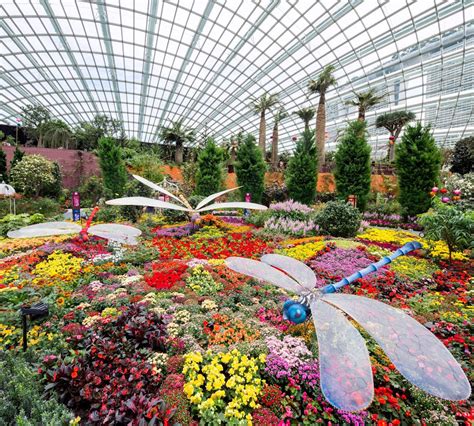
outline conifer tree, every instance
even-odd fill
[[[244,200],[247,193],[251,193],[251,202],[261,203],[264,190],[264,180],[266,168],[261,150],[257,147],[254,135],[248,134],[244,138],[237,151],[235,169],[237,177],[237,182],[240,187],[241,199]]]
[[[416,125],[407,127],[401,141],[396,148],[396,159],[395,161],[397,173],[399,190],[399,201],[402,207],[405,218],[426,212],[429,208],[431,204],[430,189],[438,183],[441,161],[441,155],[433,137],[429,126],[423,127],[419,121]]]
[[[196,187],[195,191],[196,195],[207,196],[217,192],[221,189],[222,185],[223,151],[216,144],[212,138],[208,138],[204,149],[199,153],[197,161],[196,183]]]
[[[107,137],[103,137],[99,139],[98,146],[99,163],[107,195],[115,198],[123,195],[126,183],[127,183],[127,174],[124,162],[122,156],[121,148],[113,138]]]
[[[318,164],[317,157],[317,151],[314,138],[314,132],[310,130],[303,131],[302,137],[297,142],[295,151],[293,156],[289,161],[285,176],[289,195],[290,198],[301,203],[310,204],[314,202],[317,182],[317,168]]]
[[[6,155],[4,151],[0,148],[0,184],[2,180],[3,181],[7,182],[8,181],[7,170],[7,164]]]
[[[24,152],[19,149],[18,145],[17,145],[14,152],[13,157],[10,163],[10,170],[12,170],[16,164],[22,160],[25,154]]]
[[[358,120],[349,123],[338,146],[335,156],[336,165],[335,174],[336,189],[338,196],[345,201],[349,195],[357,195],[357,207],[363,211],[366,206],[368,197],[370,190],[371,179],[370,156],[371,149],[367,142],[366,122]]]

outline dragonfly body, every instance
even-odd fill
[[[360,411],[370,405],[374,394],[374,389],[370,358],[364,339],[344,313],[348,315],[367,331],[380,346],[405,378],[428,393],[444,399],[457,401],[467,399],[471,392],[470,384],[461,367],[443,344],[428,330],[404,312],[376,300],[348,294],[338,294],[337,290],[385,266],[398,257],[422,246],[415,241],[407,244],[388,256],[337,282],[318,288],[315,274],[307,265],[292,258],[275,254],[264,255],[260,262],[246,258],[231,257],[226,259],[227,266],[237,272],[269,282],[283,289],[295,293],[300,297],[298,301],[288,300],[284,303],[283,312],[285,318],[295,323],[303,323],[310,315],[314,323],[318,340],[321,388],[326,399],[337,408],[349,411]]]

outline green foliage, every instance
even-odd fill
[[[408,111],[396,111],[394,112],[388,112],[377,116],[375,124],[377,128],[385,128],[393,135],[397,138],[403,127],[409,122],[415,120],[415,113]]]
[[[58,198],[61,194],[62,190],[62,176],[60,167],[57,162],[53,162],[53,167],[52,172],[54,180],[51,184],[46,186],[44,190],[44,195],[50,197],[54,198]]]
[[[39,196],[44,194],[46,189],[55,182],[55,177],[53,173],[54,169],[53,163],[40,155],[27,155],[11,169],[10,176],[10,181],[15,190],[27,196]]]
[[[79,189],[79,193],[81,194],[81,205],[84,207],[92,207],[96,205],[101,198],[105,197],[105,191],[104,184],[102,178],[95,176],[91,176],[82,183]]]
[[[236,159],[235,170],[237,178],[237,182],[240,187],[241,200],[244,200],[246,193],[250,193],[252,202],[261,203],[264,190],[264,179],[266,167],[263,158],[262,153],[255,143],[255,139],[253,135],[247,134],[238,147]]]
[[[107,137],[103,137],[99,140],[98,149],[99,162],[106,191],[106,193],[112,197],[119,197],[123,195],[127,179],[127,174],[124,162],[121,153],[121,148],[114,139]]]
[[[468,248],[474,248],[474,242],[472,238],[474,234],[474,217],[472,212],[464,212],[453,206],[443,204],[439,199],[434,199],[434,209],[420,216],[419,221],[424,228],[424,237],[429,240],[433,241],[437,241],[441,240],[445,241],[448,247],[450,260],[453,251],[462,251]]]
[[[314,141],[314,132],[307,130],[297,142],[294,156],[290,159],[285,176],[289,197],[294,200],[302,203],[309,204],[314,203],[317,181],[317,152]]]
[[[173,123],[167,127],[162,127],[160,131],[160,139],[166,143],[170,144],[175,143],[175,162],[180,165],[183,161],[184,144],[192,142],[195,140],[195,133],[194,129],[189,128],[183,125],[183,120],[180,120]]]
[[[51,120],[51,114],[48,109],[40,105],[29,105],[21,108],[22,112],[22,125],[26,132],[28,138],[32,139],[38,142],[39,145],[41,145],[45,129],[45,125]]]
[[[148,187],[139,182],[135,178],[126,183],[124,190],[124,196],[129,197],[136,196],[151,197],[153,191]],[[137,206],[124,206],[120,208],[121,216],[127,220],[134,222],[138,220],[142,213],[143,207]]]
[[[0,221],[0,236],[6,236],[9,231],[18,229],[22,227],[34,224],[43,222],[45,218],[43,214],[40,213],[36,213],[32,215],[24,213],[25,214],[16,214],[18,215],[9,214],[5,215]]]
[[[2,180],[6,182],[8,181],[7,168],[7,161],[5,152],[0,148],[0,181],[2,181]]]
[[[183,180],[182,189],[184,196],[189,197],[195,190],[196,184],[195,179],[197,171],[197,161],[189,161],[184,163],[181,169]]]
[[[25,154],[25,153],[18,148],[18,146],[16,146],[13,156],[13,157],[10,163],[10,170],[14,168],[16,164],[22,160]]]
[[[269,208],[268,210],[260,211],[251,211],[250,215],[246,218],[245,219],[247,223],[252,224],[259,228],[263,227],[265,222],[271,217],[272,217],[272,212]]]
[[[36,198],[30,198],[25,197],[16,200],[16,209],[17,215],[24,214],[36,213],[40,213],[47,217],[52,217],[57,215],[63,212],[62,207],[58,200],[54,200],[50,198],[44,198],[40,197]],[[9,214],[9,202],[5,200],[0,202],[0,217],[2,217]]]
[[[43,386],[38,380],[38,376],[35,370],[24,358],[20,353],[11,353],[7,351],[0,354],[0,426],[14,425],[33,426],[39,425],[52,426],[68,425],[74,416],[66,407],[53,398],[49,399],[44,399],[43,394]]]
[[[430,208],[431,200],[429,193],[431,189],[439,180],[439,171],[441,160],[441,156],[439,150],[436,146],[434,138],[431,134],[429,126],[423,127],[420,122],[413,126],[408,126],[401,140],[396,149],[396,167],[398,179],[399,193],[399,201],[402,207],[404,217],[416,215],[425,212]]]
[[[211,138],[209,138],[204,149],[199,154],[197,162],[198,167],[196,175],[196,189],[195,191],[197,195],[207,196],[217,192],[221,189],[222,181],[222,165],[223,155],[222,151]]]
[[[130,169],[132,173],[143,177],[153,182],[159,182],[163,179],[163,175],[161,171],[162,163],[158,155],[152,152],[148,152],[142,151],[143,152],[138,152],[131,156],[126,163]]]
[[[43,144],[45,147],[54,148],[65,147],[63,148],[69,149],[73,143],[73,134],[68,124],[61,120],[57,119],[53,119],[45,123],[43,129]]]
[[[338,201],[332,201],[327,203],[323,209],[316,215],[316,221],[319,226],[322,233],[336,237],[342,237],[346,238],[355,236],[360,226],[362,217],[359,211],[351,205],[349,204]]]
[[[310,107],[305,107],[293,112],[293,114],[297,115],[304,123],[304,131],[309,130],[310,126],[310,121],[314,118],[315,112],[314,108]]]
[[[337,149],[335,157],[336,162],[335,179],[337,191],[338,195],[345,201],[349,195],[357,195],[357,205],[360,210],[365,210],[370,189],[371,179],[370,154],[371,150],[367,142],[366,122],[357,120],[350,122],[342,137]]]
[[[75,134],[74,134],[76,141],[77,149],[84,150],[92,150],[97,147],[99,139],[103,137],[119,137],[123,131],[123,126],[121,121],[116,119],[111,118],[103,114],[97,114],[91,122],[81,122],[75,130]]]
[[[470,136],[462,139],[457,142],[455,146],[454,151],[452,155],[451,166],[451,172],[456,173],[463,175],[469,173],[474,172],[474,136]]]

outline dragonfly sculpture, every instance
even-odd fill
[[[239,187],[225,190],[211,195],[205,198],[193,208],[187,200],[183,196],[179,197],[162,187],[138,175],[133,175],[134,178],[150,188],[171,198],[179,203],[178,204],[146,197],[136,196],[138,197],[126,197],[109,200],[105,203],[109,205],[153,207],[157,208],[166,209],[177,210],[189,213],[191,215],[198,214],[205,211],[210,211],[220,209],[241,209],[266,210],[267,207],[259,204],[248,202],[235,202],[215,203],[209,204],[214,200],[223,195],[240,188]]]
[[[73,234],[78,233],[81,240],[87,240],[89,234],[107,239],[114,242],[132,245],[138,244],[136,238],[141,235],[141,231],[135,227],[119,224],[100,224],[91,226],[92,221],[99,208],[95,206],[84,227],[74,223],[68,222],[47,222],[31,225],[12,231],[8,232],[8,237],[13,238],[24,238],[45,237],[49,236]]]
[[[307,265],[292,258],[276,254],[264,255],[260,261],[237,257],[226,258],[226,265],[234,271],[269,282],[281,288],[300,295],[299,301],[287,300],[283,307],[284,317],[292,322],[303,323],[311,313],[316,330],[319,352],[321,390],[326,399],[337,408],[349,411],[360,411],[369,406],[374,396],[373,376],[368,352],[364,339],[343,313],[347,314],[369,333],[381,347],[401,374],[410,382],[430,394],[444,399],[456,401],[468,399],[471,391],[469,382],[461,367],[443,344],[426,328],[402,311],[376,300],[348,294],[335,294],[337,290],[393,261],[398,257],[422,246],[417,242],[410,242],[388,256],[340,281],[318,288],[315,274]]]

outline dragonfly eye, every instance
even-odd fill
[[[287,303],[291,301],[287,301],[284,305],[283,310],[284,314],[284,318],[294,323],[298,324],[302,323],[306,320],[308,315],[305,306],[297,302]]]

